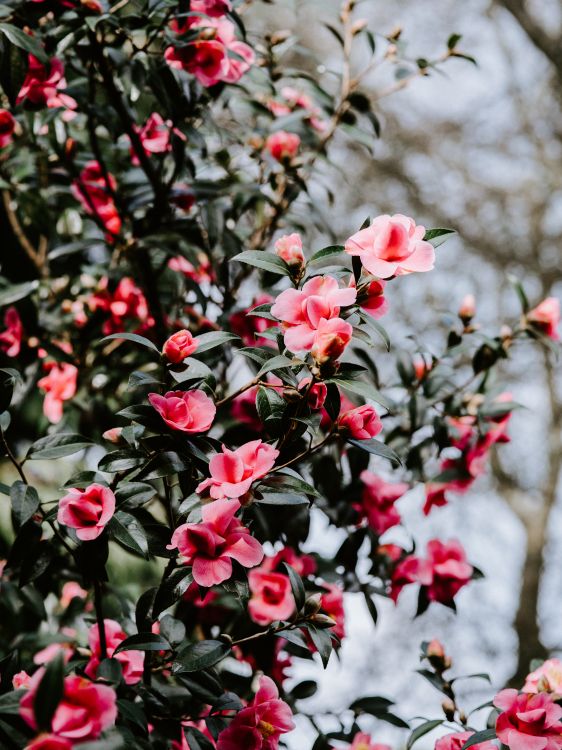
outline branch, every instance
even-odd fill
[[[48,272],[47,259],[46,255],[48,246],[46,237],[41,236],[37,250],[32,244],[26,235],[22,227],[16,212],[12,209],[11,202],[11,193],[7,190],[3,190],[2,195],[3,205],[11,228],[17,240],[27,256],[33,264],[42,278],[48,277]]]

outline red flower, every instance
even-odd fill
[[[233,719],[229,727],[220,733],[217,743],[217,750],[277,750],[279,743],[280,736],[294,729],[291,710],[285,702],[279,699],[279,694],[274,682],[269,677],[263,676],[260,679],[259,688],[251,705],[241,710]]]
[[[405,483],[389,483],[369,471],[362,471],[360,478],[364,485],[361,504],[357,504],[353,507],[358,511],[362,518],[366,518],[370,527],[380,536],[391,527],[400,523],[401,517],[395,506],[396,501],[404,495],[409,489],[409,485]]]
[[[544,300],[536,307],[526,314],[527,321],[534,327],[542,331],[545,335],[554,340],[559,340],[560,336],[557,330],[560,322],[560,303],[558,299],[554,297],[549,297]]]
[[[353,329],[349,323],[339,318],[333,318],[330,320],[321,319],[315,334],[311,354],[316,363],[320,365],[339,359],[350,342],[352,337]]]
[[[274,159],[280,162],[290,161],[295,158],[298,153],[301,142],[300,138],[297,134],[279,130],[267,137],[265,144],[265,148]]]
[[[110,488],[99,484],[92,484],[84,490],[72,488],[59,502],[57,520],[61,524],[76,530],[76,536],[83,541],[87,541],[95,539],[100,535],[115,512],[115,496]]]
[[[388,312],[389,305],[387,300],[384,296],[386,281],[377,279],[370,282],[367,287],[362,288],[361,292],[358,297],[358,302],[359,306],[374,318],[379,318]]]
[[[290,581],[286,574],[268,572],[262,568],[256,568],[250,572],[248,577],[250,589],[252,595],[248,604],[248,611],[252,620],[261,625],[268,625],[277,620],[286,620],[294,613],[295,606]]]
[[[192,566],[192,572],[195,582],[204,587],[210,587],[229,579],[232,574],[232,558],[247,568],[257,566],[263,558],[264,553],[261,545],[240,522],[234,515],[241,506],[237,500],[218,500],[204,506],[202,510],[202,523],[185,523],[174,531],[169,549],[178,549],[185,563]]]
[[[332,631],[338,638],[343,639],[346,633],[345,628],[345,616],[343,592],[337,584],[331,584],[322,582],[322,587],[329,590],[321,595],[321,607],[327,615],[333,619],[336,623]]]
[[[12,141],[12,137],[15,127],[15,120],[10,112],[5,109],[0,109],[0,149],[5,147]]]
[[[129,685],[136,684],[142,679],[144,663],[144,653],[136,650],[128,650],[120,652],[114,656],[115,649],[128,637],[117,621],[110,619],[104,619],[104,627],[107,649],[107,657],[116,659],[121,665],[125,683]],[[91,625],[88,636],[88,641],[92,654],[84,670],[87,675],[93,679],[97,677],[97,671],[102,658],[99,628],[97,624]]]
[[[73,183],[71,188],[74,196],[82,205],[85,212],[90,215],[97,215],[103,223],[105,228],[110,235],[118,235],[121,229],[121,220],[111,193],[116,191],[117,184],[113,175],[107,173],[107,181],[99,163],[95,161],[89,161],[80,173],[80,178]]]
[[[364,405],[341,414],[338,421],[339,430],[353,438],[360,440],[365,440],[373,438],[381,432],[383,427],[382,422],[374,407],[370,405]]]
[[[28,55],[28,70],[22,86],[16,100],[16,104],[27,103],[37,108],[46,107],[52,108],[64,107],[68,110],[76,109],[76,101],[62,92],[66,87],[66,81],[64,77],[64,65],[59,58],[51,58],[46,68],[33,54]]]
[[[232,314],[229,318],[230,327],[232,331],[241,337],[245,346],[270,345],[269,341],[256,335],[266,330],[271,324],[267,319],[256,316],[247,315],[256,307],[273,301],[271,296],[265,294],[255,298],[250,307],[246,309]]]
[[[562,707],[555,703],[552,696],[545,693],[534,694],[519,694],[515,689],[507,689],[499,692],[494,699],[494,704],[501,712],[496,721],[496,731],[498,738],[512,750],[560,750],[562,746]]]
[[[105,277],[100,280],[98,291],[89,299],[88,304],[91,311],[101,310],[110,316],[103,324],[102,330],[105,335],[125,331],[129,320],[139,323],[136,330],[142,331],[153,326],[154,321],[150,314],[145,296],[130,277],[122,277],[112,293],[108,288],[108,279]]]
[[[4,315],[4,324],[6,328],[0,335],[0,350],[10,357],[15,357],[20,353],[23,328],[20,317],[16,308],[12,306],[8,307]]]
[[[193,337],[191,333],[187,330],[180,330],[168,338],[163,347],[163,355],[171,362],[175,364],[181,363],[184,359],[188,357],[196,351],[198,343]]]

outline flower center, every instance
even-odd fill
[[[275,729],[271,723],[261,720],[260,720],[257,727],[262,736],[267,739],[275,733]]]

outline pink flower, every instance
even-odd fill
[[[5,109],[0,109],[0,149],[4,148],[12,142],[12,138],[16,122],[11,113]]]
[[[279,692],[272,679],[266,676],[262,676],[259,683],[259,687],[252,704],[238,712],[232,720],[230,726],[219,734],[217,745],[217,750],[277,750],[279,743],[280,736],[294,729],[294,724],[290,707],[283,701],[279,699]]]
[[[374,318],[379,318],[388,312],[389,306],[388,301],[384,296],[386,282],[382,280],[371,280],[367,286],[362,288],[357,300],[359,306]]]
[[[87,599],[88,592],[84,589],[75,581],[67,581],[62,588],[60,600],[61,606],[66,609],[71,603],[73,599],[77,598],[83,600]]]
[[[275,243],[275,250],[277,255],[291,267],[302,267],[305,263],[305,259],[302,248],[302,240],[300,234],[294,233],[289,235],[285,235],[279,238]]]
[[[171,121],[164,121],[160,114],[156,112],[151,114],[142,128],[136,128],[146,155],[165,153],[171,150],[170,135],[173,125]],[[139,159],[133,147],[131,147],[131,158],[132,164],[139,165]],[[175,130],[182,138],[184,138],[180,131]]]
[[[249,442],[234,450],[230,450],[223,444],[221,453],[215,454],[210,460],[209,467],[210,477],[199,484],[196,491],[200,493],[209,487],[209,491],[212,498],[217,499],[231,498],[238,499],[248,492],[252,483],[266,475],[272,468],[279,454],[276,449],[260,440]]]
[[[116,191],[117,185],[114,175],[107,173],[107,181],[99,163],[93,160],[86,163],[80,174],[79,179],[73,182],[71,188],[73,195],[81,204],[85,212],[89,215],[97,215],[102,222],[107,232],[112,235],[116,235],[120,233],[122,223],[111,193]]]
[[[554,297],[549,297],[544,300],[536,307],[527,313],[527,321],[533,326],[542,331],[545,335],[554,340],[559,340],[560,337],[557,329],[560,322],[560,303],[558,299]]]
[[[216,412],[215,404],[209,396],[201,390],[194,390],[190,391],[169,391],[163,395],[151,393],[147,396],[151,404],[158,412],[166,424],[173,429],[189,433],[198,433],[207,431],[212,425]]]
[[[382,422],[374,407],[370,405],[364,405],[341,414],[338,420],[339,430],[353,438],[360,440],[364,440],[373,438],[381,432],[383,427]]]
[[[271,302],[273,298],[265,294],[259,296],[254,299],[250,307],[246,309],[232,314],[229,318],[230,327],[232,331],[241,337],[245,346],[270,345],[268,340],[257,335],[267,329],[272,324],[266,319],[258,316],[248,315],[255,307]]]
[[[422,225],[416,225],[414,220],[401,214],[390,215],[382,215],[374,219],[370,226],[361,230],[348,239],[345,245],[346,252],[353,256],[358,256],[368,272],[383,279],[397,275],[419,271],[429,271],[434,267],[435,253],[433,246],[428,242],[423,240],[425,229]]]
[[[261,544],[251,535],[249,531],[235,516],[241,505],[237,500],[217,500],[202,507],[202,523],[189,523],[181,525],[174,532],[168,549],[178,549],[185,563],[192,566],[193,579],[201,586],[208,587],[219,584],[232,576],[232,558],[247,568],[259,565],[264,555]]]
[[[251,596],[248,606],[248,613],[253,621],[261,625],[268,625],[277,620],[287,620],[295,610],[295,606],[290,581],[287,575],[280,573],[268,572],[261,567],[250,571],[248,578]]]
[[[260,569],[272,572],[277,570],[283,562],[288,563],[302,577],[306,577],[313,574],[316,570],[316,562],[312,556],[305,554],[301,555],[297,554],[293,548],[286,546],[281,549],[272,557],[265,558]]]
[[[396,603],[401,592],[404,586],[415,583],[422,583],[429,584],[431,581],[431,572],[426,561],[421,558],[414,555],[409,555],[398,562],[392,573],[391,580],[390,598]]]
[[[268,136],[265,142],[265,147],[268,153],[276,160],[280,162],[292,161],[297,155],[300,147],[301,141],[300,137],[296,134],[280,130]]]
[[[78,369],[73,365],[67,362],[50,364],[48,374],[39,380],[37,386],[46,393],[43,405],[43,410],[44,414],[50,422],[56,424],[62,419],[63,411],[63,402],[73,398],[76,392]]]
[[[163,347],[163,354],[168,360],[174,364],[178,364],[195,352],[199,343],[194,339],[191,333],[187,330],[180,330],[168,338]]]
[[[327,387],[325,383],[321,382],[316,382],[309,389],[310,378],[307,377],[300,381],[298,385],[298,389],[300,393],[307,392],[307,402],[310,409],[315,410],[321,409],[327,397]]]
[[[12,685],[15,690],[22,689],[26,689],[30,686],[31,680],[31,676],[23,670],[14,675],[12,679]]]
[[[76,101],[62,92],[66,87],[66,81],[64,77],[64,64],[59,58],[51,58],[46,68],[33,54],[28,55],[28,70],[22,86],[16,100],[16,104],[27,103],[36,108],[47,107],[51,108],[64,107],[68,110],[74,110],[77,106]]]
[[[83,541],[95,540],[100,535],[115,512],[115,496],[110,488],[99,484],[91,484],[84,490],[72,488],[59,502],[57,521],[61,524],[76,530],[76,536]]]
[[[56,737],[76,743],[97,739],[104,730],[114,725],[117,716],[116,695],[109,686],[93,683],[89,680],[78,676],[71,675],[64,678],[63,695],[53,716],[50,729]],[[20,701],[20,716],[33,730],[37,729],[34,711],[34,704],[36,692],[45,670],[41,668],[32,676],[29,688]]]
[[[136,650],[128,650],[120,652],[114,656],[115,649],[128,637],[117,621],[110,619],[104,619],[104,626],[107,648],[107,657],[116,659],[121,664],[124,682],[128,685],[136,684],[142,679],[144,663],[144,653]],[[89,628],[88,641],[92,654],[84,670],[89,677],[96,679],[98,667],[102,659],[102,654],[98,624],[96,623]]]
[[[352,338],[353,329],[351,325],[345,321],[339,318],[333,318],[329,320],[321,319],[315,334],[311,354],[316,363],[321,365],[329,361],[334,361],[340,358]]]
[[[322,587],[329,590],[321,594],[321,607],[324,612],[336,622],[332,631],[338,638],[343,639],[346,633],[345,628],[345,616],[343,592],[337,584],[331,584],[323,582]]]
[[[557,698],[562,696],[562,661],[556,657],[545,661],[536,669],[527,676],[523,689],[524,693],[539,693],[544,692],[554,694]]]
[[[501,712],[496,721],[496,731],[498,738],[512,750],[559,750],[562,746],[562,707],[555,703],[552,696],[542,693],[536,695],[530,694],[519,694],[515,689],[507,689],[499,692],[494,699],[494,704]]]
[[[385,744],[377,743],[373,742],[370,735],[366,733],[360,732],[354,736],[353,741],[349,749],[350,750],[392,750],[389,746]]]
[[[409,485],[405,483],[389,483],[372,473],[366,470],[361,473],[360,478],[364,486],[361,503],[353,506],[360,513],[361,517],[366,518],[370,527],[380,536],[388,529],[400,523],[401,517],[395,506],[396,501],[404,495],[409,489]]]
[[[458,311],[458,315],[466,326],[476,314],[476,303],[474,295],[468,293],[463,299],[460,306]]]
[[[7,328],[0,333],[0,350],[10,357],[16,357],[20,352],[23,332],[23,328],[20,317],[16,308],[11,306],[6,309],[4,316],[4,324]]]
[[[198,266],[195,266],[183,256],[176,256],[170,259],[167,266],[172,270],[182,274],[186,277],[198,283],[209,282],[214,279],[214,273],[208,257],[203,253],[197,253]]]
[[[121,441],[121,439],[123,428],[121,427],[115,427],[107,430],[102,433],[102,437],[106,440],[112,443],[117,444]]]
[[[314,343],[316,334],[322,320],[337,319],[340,313],[340,309],[353,304],[356,299],[356,290],[351,287],[340,289],[337,280],[330,276],[317,276],[306,282],[301,290],[289,288],[279,294],[271,309],[271,314],[281,322],[285,331],[284,341],[287,348],[293,351],[310,351]]]
[[[72,750],[74,744],[68,739],[62,738],[52,734],[42,734],[37,737],[29,744],[26,746],[25,750]]]
[[[435,750],[462,750],[463,746],[474,733],[471,731],[463,731],[465,732],[452,733],[444,736],[437,740],[435,746]],[[485,742],[474,745],[475,750],[497,750],[496,745],[490,741],[485,741]]]
[[[211,17],[221,17],[231,10],[231,4],[230,0],[191,0],[191,11],[194,12],[203,13]]]
[[[44,665],[56,658],[59,654],[62,656],[64,663],[67,663],[73,655],[75,649],[71,642],[67,642],[63,643],[52,643],[47,646],[35,654],[33,658],[34,665]],[[72,631],[72,637],[75,637],[75,631]]]
[[[99,310],[103,311],[109,316],[102,326],[102,330],[105,335],[125,331],[127,327],[126,324],[129,320],[139,324],[135,330],[142,331],[153,326],[154,321],[150,314],[145,296],[130,277],[122,277],[113,291],[108,288],[109,281],[106,276],[100,280],[98,291],[88,300],[88,306],[92,312]]]
[[[426,499],[423,508],[423,514],[427,516],[434,507],[442,507],[446,505],[448,501],[445,493],[449,489],[449,485],[446,483],[427,483],[425,487],[426,495],[425,494]]]

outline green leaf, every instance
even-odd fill
[[[314,253],[308,262],[309,264],[313,264],[323,260],[340,254],[345,251],[345,247],[342,245],[331,245],[333,246],[328,246]]]
[[[160,352],[153,342],[143,336],[133,333],[122,332],[111,334],[103,338],[100,343],[103,343],[113,339],[120,339],[130,341],[146,347],[159,354]]]
[[[523,314],[527,314],[530,308],[530,304],[523,286],[521,282],[513,275],[509,274],[507,277],[508,280],[514,288],[519,298]]]
[[[356,700],[348,707],[357,714],[365,713],[377,716],[388,711],[389,707],[393,705],[393,701],[387,698],[380,696],[368,696]]]
[[[20,701],[26,691],[23,689],[12,691],[0,696],[0,714],[5,715],[19,715]]]
[[[37,724],[40,729],[50,730],[53,716],[63,695],[64,683],[64,660],[60,652],[54,659],[47,664],[44,675],[38,685],[33,704],[34,713]]]
[[[142,470],[139,474],[145,480],[151,480],[183,472],[191,469],[191,462],[173,451],[166,451],[153,457]]]
[[[443,724],[443,719],[437,720],[430,720],[423,723],[414,729],[410,735],[407,744],[407,750],[409,750],[417,740],[430,732],[437,727]]]
[[[297,611],[300,611],[303,607],[305,603],[306,595],[305,589],[301,577],[288,563],[284,562],[283,565],[285,568],[290,581],[293,595],[296,605]]]
[[[19,526],[23,525],[32,517],[39,507],[40,501],[37,491],[34,487],[30,486],[19,480],[12,485],[10,492],[10,497],[12,506],[12,510]]]
[[[333,649],[332,638],[329,630],[316,628],[313,624],[309,624],[308,628],[310,636],[319,653],[324,668],[326,668]]]
[[[120,652],[128,650],[147,651],[167,651],[171,650],[171,646],[167,639],[160,634],[146,633],[137,633],[127,638],[118,645],[114,652],[114,655]]]
[[[447,46],[449,50],[451,50],[455,48],[462,37],[462,35],[457,33],[455,33],[450,35],[447,41]]]
[[[495,728],[491,728],[474,733],[463,745],[461,750],[466,750],[472,746],[477,744],[496,739],[497,736]]]
[[[35,460],[52,459],[70,455],[89,447],[93,444],[91,440],[75,433],[56,433],[42,438],[34,442],[28,450],[27,457],[30,460]]]
[[[222,641],[214,640],[204,640],[189,645],[183,649],[177,654],[173,667],[173,673],[184,672],[196,672],[211,667],[223,659],[230,651],[231,647]]]
[[[283,355],[277,355],[268,360],[260,369],[256,375],[256,379],[267,373],[277,369],[284,369],[301,364],[303,362],[292,360]]]
[[[194,580],[188,567],[183,566],[170,574],[162,583],[158,589],[154,602],[153,611],[153,616],[156,617],[165,609],[173,605],[176,601],[182,597]]]
[[[0,291],[0,307],[12,304],[28,296],[38,288],[40,282],[36,281],[25,282],[20,284],[12,285]]]
[[[365,440],[347,439],[349,443],[370,453],[387,459],[393,463],[396,467],[402,465],[402,461],[396,452],[391,448],[381,441],[374,439]]]
[[[436,228],[432,229],[428,229],[425,234],[423,239],[430,242],[435,248],[439,246],[445,242],[452,234],[456,234],[456,230],[445,228]]]
[[[130,507],[140,506],[150,500],[156,494],[156,490],[149,483],[135,482],[128,482],[119,485],[115,493],[118,504],[126,504]]]
[[[146,559],[149,557],[148,550],[148,543],[146,533],[139,521],[132,515],[123,511],[117,511],[110,521],[107,527],[111,537],[129,550],[140,555]]]
[[[385,328],[375,319],[370,315],[361,311],[359,314],[364,324],[369,328],[373,329],[380,337],[383,341],[387,350],[390,351],[391,347],[391,343],[390,338]]]
[[[373,386],[371,384],[364,381],[343,379],[343,378],[334,377],[329,380],[344,389],[368,399],[372,400],[380,404],[390,411],[392,408],[392,403]]]
[[[135,468],[144,464],[147,459],[145,454],[127,449],[120,449],[109,453],[102,457],[98,464],[98,470],[107,473],[114,473],[126,471]]]
[[[290,276],[291,272],[287,264],[280,258],[276,255],[263,251],[248,250],[238,254],[231,259],[231,261],[238,261],[276,274]]]
[[[284,492],[274,492],[264,492],[262,497],[256,497],[255,502],[259,504],[268,505],[282,505],[286,506],[290,505],[294,506],[299,505],[309,505],[309,501],[305,496]]]
[[[214,331],[202,334],[194,338],[198,345],[194,353],[195,356],[219,346],[222,346],[226,343],[231,342],[236,340],[240,340],[240,337],[232,333],[224,331]]]
[[[35,56],[41,62],[45,64],[49,63],[49,58],[42,46],[36,38],[27,34],[17,27],[11,24],[5,23],[0,23],[0,32],[13,44],[18,47]]]

